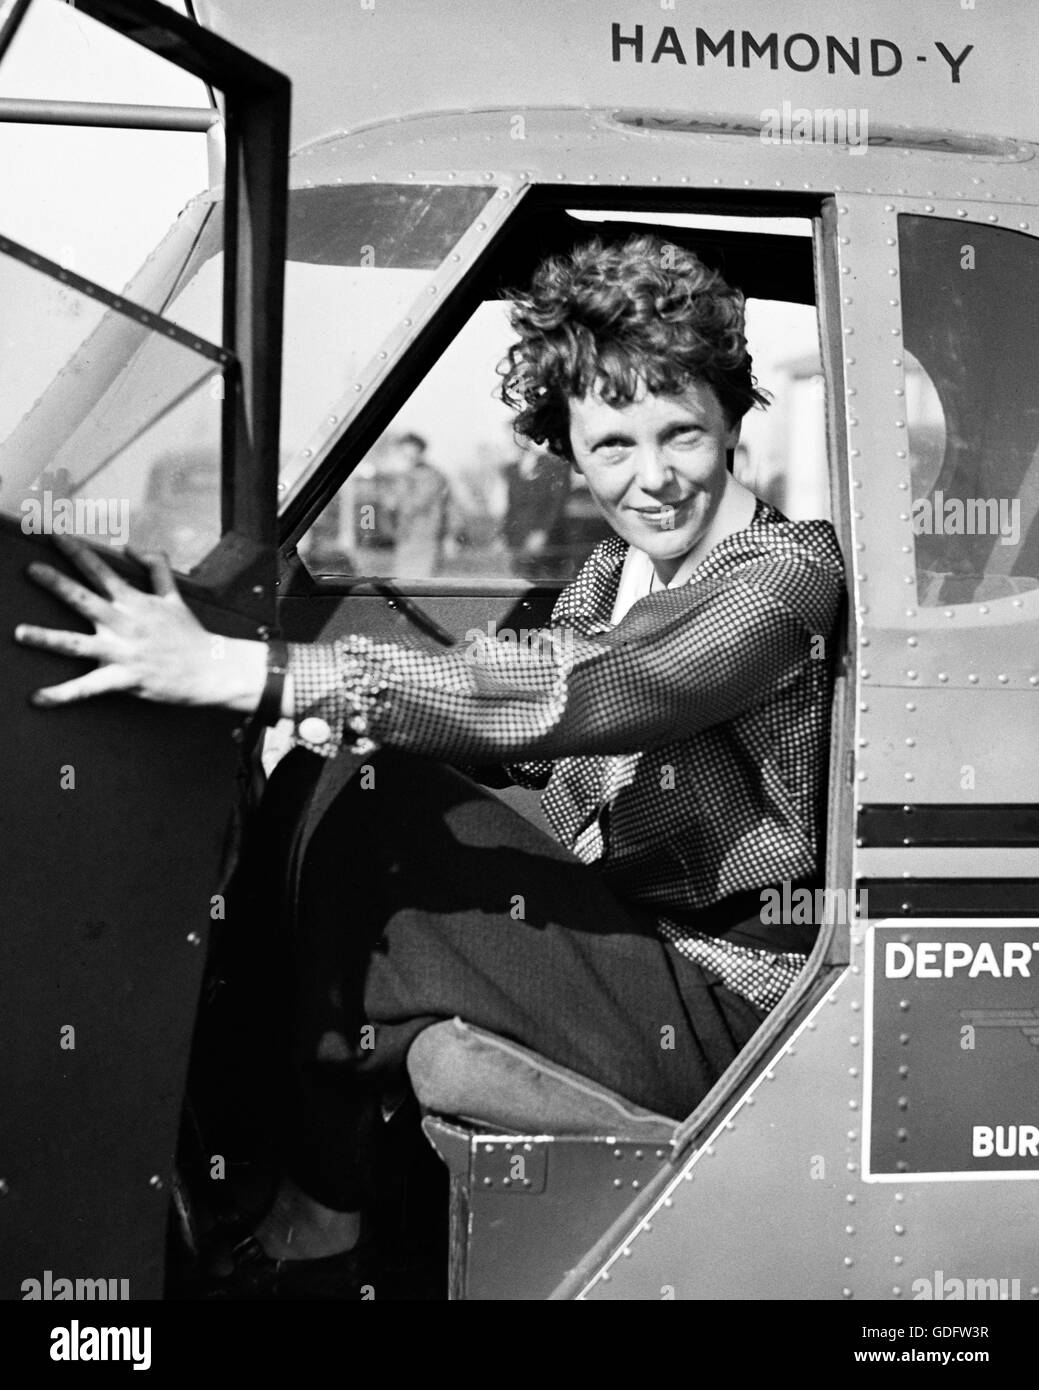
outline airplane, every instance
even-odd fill
[[[542,629],[562,584],[596,537],[586,497],[542,457],[515,477],[552,478],[552,520],[518,558],[503,538],[512,443],[493,386],[507,340],[506,297],[546,254],[651,227],[719,268],[746,295],[750,346],[775,410],[747,421],[740,465],[750,487],[791,515],[831,518],[845,556],[850,598],[835,652],[823,901],[770,903],[779,920],[824,921],[805,972],[700,1105],[680,1122],[649,1112],[523,1049],[452,1019],[421,1033],[409,1059],[415,1096],[386,1121],[396,1204],[429,1260],[399,1272],[393,1295],[459,1300],[1001,1300],[1039,1297],[1039,844],[1039,411],[1034,404],[1039,283],[1039,114],[1029,100],[1037,44],[1028,5],[781,4],[506,3],[160,0],[9,0],[0,7],[0,119],[10,127],[106,131],[118,170],[118,131],[151,131],[157,162],[175,131],[206,142],[209,175],[144,262],[116,288],[61,262],[61,228],[32,246],[0,229],[7,318],[0,469],[0,607],[7,625],[73,621],[23,574],[63,529],[87,537],[118,572],[144,583],[123,532],[169,550],[184,597],[214,635],[322,640],[353,630],[437,643]],[[192,1262],[223,1183],[253,1180],[256,1136],[216,1085],[234,1019],[259,970],[250,886],[265,785],[291,766],[228,712],[149,707],[115,695],[51,714],[28,705],[28,693],[81,665],[11,645],[0,693],[5,774],[0,1111],[0,1233],[2,1297],[40,1298],[44,1279],[128,1279],[131,1298],[190,1297]],[[45,23],[111,35],[197,84],[194,106],[8,94],[3,73]],[[400,560],[401,449],[413,434],[449,482],[459,511],[430,567]],[[300,853],[338,788],[342,765],[309,758],[281,810]],[[536,820],[530,793],[500,792]]]

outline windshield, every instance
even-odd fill
[[[281,472],[293,477],[295,464],[312,459],[316,436],[333,434],[356,405],[355,378],[412,306],[496,190],[483,186],[370,184],[295,189],[290,192],[281,411]],[[172,298],[162,310],[165,317],[212,341],[219,341],[221,264],[221,208],[218,204]]]
[[[159,537],[182,571],[198,563],[219,538],[220,402],[224,396],[223,367],[210,344],[222,344],[222,205],[194,202],[127,288],[125,311],[109,310],[54,278],[0,257],[7,320],[31,321],[33,331],[7,336],[4,358],[6,387],[0,420],[0,509],[15,515],[49,490],[73,500],[104,491],[122,499],[135,518],[144,517],[147,499],[162,493],[162,515],[186,515],[176,537]],[[432,280],[496,190],[487,186],[370,184],[302,188],[290,192],[282,397],[281,472],[309,463],[357,406],[356,378]],[[137,303],[192,335],[184,345],[133,320]],[[135,538],[150,530],[135,520]]]

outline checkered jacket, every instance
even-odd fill
[[[543,789],[543,809],[558,838],[605,877],[621,898],[654,910],[662,936],[763,1010],[774,1006],[804,965],[804,956],[741,947],[688,929],[667,916],[709,906],[735,893],[807,878],[817,872],[818,823],[829,729],[830,638],[843,590],[843,565],[833,528],[823,521],[793,522],[759,501],[751,525],[719,542],[684,585],[640,598],[615,627],[610,620],[628,544],[615,535],[600,542],[554,607],[550,628],[533,644],[484,638],[434,653],[355,635],[328,645],[289,646],[296,699],[296,743],[333,757],[348,729],[359,752],[388,744],[463,765],[503,764],[514,782]],[[331,738],[308,737],[308,727],[331,732]]]

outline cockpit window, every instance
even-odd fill
[[[911,516],[915,542],[918,600],[921,606],[947,606],[992,600],[1039,587],[1039,359],[1034,331],[1039,315],[1039,247],[1033,238],[1003,228],[904,214],[898,218],[906,368],[906,415],[912,491]]]
[[[512,414],[499,397],[498,365],[514,339],[505,298],[485,299],[398,410],[383,432],[300,542],[299,551],[312,573],[356,579],[389,579],[405,589],[431,583],[442,587],[522,581],[550,586],[569,581],[597,542],[610,532],[581,477],[566,461],[513,435]],[[775,397],[769,411],[751,411],[744,419],[733,463],[735,475],[758,495],[794,518],[829,517],[824,386],[814,305],[754,296],[747,300],[746,329],[758,382]],[[698,225],[738,220],[671,213],[630,217],[695,234]],[[737,233],[772,229],[767,218],[739,219]],[[810,220],[787,221],[780,231],[810,238]],[[620,217],[597,211],[586,216],[606,225]]]
[[[214,547],[221,535],[221,418],[226,366],[221,351],[201,340],[175,338],[137,317],[131,305],[124,312],[104,306],[81,281],[55,266],[51,274],[19,258],[23,250],[5,242],[0,248],[0,289],[5,321],[0,350],[4,388],[0,402],[0,512],[17,519],[27,534],[75,534],[114,548],[164,549],[177,569],[188,572]]]
[[[290,191],[286,274],[281,419],[281,475],[285,486],[291,488],[357,405],[356,378],[429,285],[441,265],[496,191],[492,186],[371,184],[298,188]],[[221,206],[215,205],[204,232],[163,315],[189,330],[220,341]]]
[[[106,307],[73,285],[75,277],[56,267],[52,276],[0,253],[0,288],[5,308],[4,400],[0,412],[0,509],[14,516],[60,502],[95,514],[101,502],[131,520],[130,545],[167,550],[176,569],[189,572],[221,536],[220,445],[225,366],[216,355],[222,343],[223,220],[220,202],[190,207],[127,291],[127,312]],[[281,434],[282,478],[294,479],[308,468],[356,406],[355,377],[403,318],[496,190],[487,186],[373,184],[295,189],[290,195]],[[132,314],[137,303],[183,331],[184,342],[142,326]],[[119,546],[120,528],[78,531]]]

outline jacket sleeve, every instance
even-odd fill
[[[615,628],[592,638],[558,626],[545,630],[532,648],[492,639],[431,654],[355,636],[327,645],[289,647],[296,700],[297,742],[332,757],[343,737],[353,737],[358,752],[385,744],[458,763],[550,762],[555,757],[636,752],[688,736],[763,703],[798,672],[803,663],[824,656],[840,597],[841,576],[806,553],[803,557],[761,554],[723,574],[640,599]],[[308,737],[307,722],[322,738]]]

